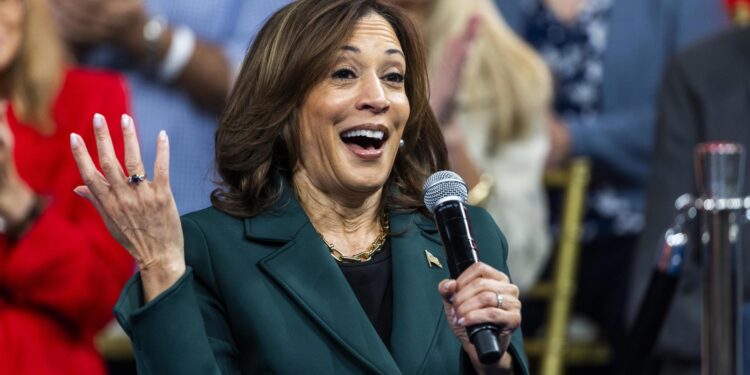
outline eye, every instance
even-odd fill
[[[404,75],[399,73],[390,73],[385,75],[384,79],[389,82],[396,83],[403,83],[405,79]]]
[[[341,68],[333,72],[332,77],[334,79],[352,79],[356,78],[356,75],[353,70],[352,70],[348,68]]]

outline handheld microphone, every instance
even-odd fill
[[[448,260],[448,264],[451,277],[455,279],[470,266],[478,261],[478,249],[472,234],[466,203],[468,196],[467,187],[463,180],[456,173],[448,171],[439,171],[429,176],[424,185],[424,204],[433,214]],[[477,352],[480,362],[487,364],[495,363],[500,360],[502,353],[498,341],[498,327],[492,324],[487,323],[467,327],[467,333]]]

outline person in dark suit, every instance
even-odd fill
[[[446,151],[438,124],[429,106],[425,59],[413,25],[396,10],[372,0],[302,0],[282,8],[268,20],[249,51],[216,135],[216,163],[225,187],[212,193],[213,207],[179,219],[169,185],[169,141],[164,131],[159,136],[153,181],[146,181],[131,117],[123,116],[127,175],[114,162],[107,126],[100,116],[93,119],[103,173],[97,172],[81,138],[71,134],[71,147],[85,184],[75,190],[95,204],[115,237],[129,250],[141,268],[125,287],[115,314],[131,338],[141,374],[336,373],[527,373],[519,327],[521,318],[517,287],[510,282],[505,261],[508,250],[505,238],[484,209],[470,208],[469,213],[484,263],[474,264],[457,279],[449,279],[436,228],[422,202],[422,183],[429,174],[446,167]],[[496,364],[481,365],[464,327],[487,321],[500,326],[499,341],[504,354]]]
[[[724,33],[689,48],[676,57],[667,70],[660,96],[658,122],[652,172],[648,190],[646,225],[640,241],[632,270],[632,288],[629,305],[629,318],[632,320],[648,285],[649,275],[655,264],[659,247],[665,232],[675,218],[674,201],[683,193],[697,194],[693,157],[694,148],[698,143],[712,141],[727,141],[741,143],[750,151],[750,35],[750,29],[745,28]],[[654,355],[661,364],[660,374],[700,374],[701,315],[700,268],[696,252],[697,248],[693,245],[684,265],[677,291],[656,346]],[[747,303],[750,290],[750,256],[744,256],[744,299]],[[744,225],[742,249],[750,248],[748,227]],[[745,176],[750,175],[750,164],[746,164]],[[695,244],[701,243],[696,234],[691,240]],[[750,192],[746,183],[744,194]]]

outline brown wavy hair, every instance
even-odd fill
[[[405,89],[411,108],[403,136],[405,144],[399,151],[384,190],[385,204],[388,208],[425,211],[422,200],[422,185],[427,176],[440,169],[447,169],[447,154],[441,130],[429,105],[429,91],[424,47],[413,23],[396,9],[373,0],[298,0],[279,10],[263,26],[246,56],[236,84],[220,120],[215,139],[216,163],[223,187],[212,192],[212,206],[235,217],[253,216],[270,207],[278,200],[284,188],[281,178],[289,185],[293,169],[300,157],[298,122],[299,111],[310,90],[330,73],[336,53],[349,37],[359,19],[374,13],[388,21],[398,38],[406,58]]]

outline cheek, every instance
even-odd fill
[[[393,98],[391,101],[392,111],[397,118],[393,120],[399,123],[398,131],[403,133],[403,129],[406,123],[409,118],[411,109],[410,107],[410,103],[407,96],[403,94]]]

